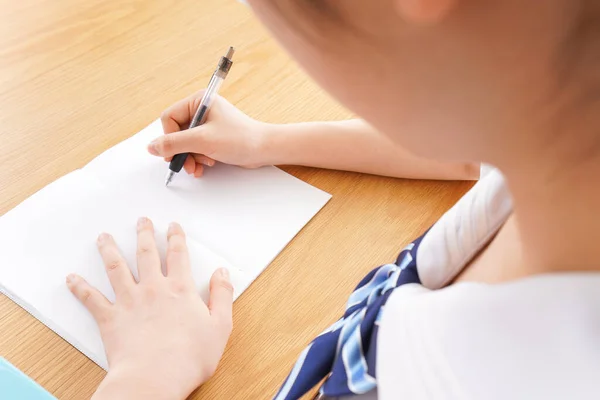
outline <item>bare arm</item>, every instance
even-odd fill
[[[479,164],[439,162],[418,157],[388,139],[362,120],[347,120],[349,121],[299,123],[283,125],[267,125],[261,151],[266,164],[281,165],[299,165],[358,172],[395,177],[420,179],[467,180],[479,178]]]
[[[168,158],[179,153],[191,153],[184,168],[196,176],[202,176],[203,165],[212,165],[215,161],[247,167],[255,167],[265,165],[299,165],[359,172],[404,178],[462,180],[479,179],[479,164],[438,162],[415,156],[377,131],[362,120],[354,120],[331,122],[316,122],[285,124],[270,124],[252,119],[221,97],[217,97],[205,124],[189,130],[185,129],[200,97],[198,93],[177,103],[163,113],[162,124],[166,134],[150,144],[149,150],[152,154]]]

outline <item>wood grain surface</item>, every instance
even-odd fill
[[[272,122],[344,119],[351,115],[329,98],[302,73],[256,21],[249,10],[233,0],[0,0],[0,215],[4,213],[47,184],[90,161],[95,156],[132,135],[158,117],[163,108],[205,85],[219,57],[231,44],[237,48],[235,64],[221,93],[250,116]],[[287,166],[284,170],[334,195],[332,201],[314,218],[234,305],[234,332],[216,376],[191,396],[195,399],[268,399],[274,394],[298,354],[312,338],[340,316],[349,293],[367,271],[394,258],[400,248],[426,229],[470,187],[471,183],[408,181],[341,172]],[[60,399],[89,399],[105,372],[8,299],[0,295],[0,353]]]

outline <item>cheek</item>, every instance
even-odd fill
[[[380,132],[410,151],[425,156],[435,155],[436,147],[428,144],[440,142],[435,140],[438,135],[430,135],[427,121],[432,122],[431,110],[420,106],[420,102],[413,97],[414,93],[407,92],[402,79],[389,79],[389,75],[373,68],[371,64],[342,55],[333,58],[330,53],[324,53],[317,50],[307,48],[303,51],[297,49],[297,60],[311,77],[329,94],[356,115],[366,121]]]
[[[370,45],[354,40],[341,32],[328,34],[321,39],[312,40],[304,33],[295,31],[286,20],[274,11],[268,1],[250,0],[254,12],[269,29],[280,43],[309,75],[327,92],[351,111],[364,119],[378,130],[408,150],[423,156],[441,158],[455,145],[448,136],[447,124],[439,124],[440,120],[436,116],[436,108],[428,106],[436,92],[427,92],[427,87],[420,68],[409,68],[406,64],[406,60],[412,60],[410,56],[403,57],[403,62],[393,62],[384,58]]]
[[[306,46],[299,46],[294,50],[296,59],[303,69],[330,95],[353,112],[368,120],[372,114],[378,114],[378,104],[392,99],[386,91],[387,82],[363,60],[357,60],[348,55],[354,51],[350,50],[343,53],[335,53]]]
[[[290,16],[282,17],[270,1],[260,0],[250,0],[253,11],[278,41],[298,63],[308,75],[326,91],[349,109],[365,118],[371,114],[377,102],[369,99],[377,98],[377,89],[381,82],[377,78],[377,68],[373,68],[372,57],[368,54],[370,49],[365,49],[348,39],[348,35],[341,32],[336,32],[334,27],[322,27],[322,34],[317,34],[299,31],[297,26],[292,26],[296,22],[286,21]]]
[[[441,123],[441,118],[435,107],[431,107],[433,94],[429,96],[425,85],[419,85],[416,89],[408,81],[419,79],[408,75],[391,77],[389,73],[397,75],[395,71],[384,72],[375,68],[364,59],[358,60],[346,54],[352,54],[352,50],[336,56],[308,46],[294,46],[293,55],[306,72],[327,92],[344,106],[404,148],[420,156],[438,159],[446,159],[454,153],[456,142],[449,131],[453,125]]]

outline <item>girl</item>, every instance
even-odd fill
[[[600,246],[596,245],[600,218],[600,133],[600,0],[495,1],[441,0],[249,0],[254,12],[320,85],[366,121],[270,126],[250,119],[220,98],[204,127],[181,131],[199,94],[174,105],[162,117],[166,135],[148,146],[150,153],[167,158],[180,152],[192,152],[185,170],[199,177],[204,167],[217,161],[250,167],[266,164],[291,163],[416,178],[476,178],[481,161],[497,166],[425,234],[403,249],[395,263],[376,268],[356,287],[343,317],[307,347],[277,394],[278,399],[296,399],[326,376],[321,392],[330,397],[356,395],[385,399],[440,398],[596,398],[600,390],[600,273]],[[231,330],[231,288],[226,271],[218,271],[212,279],[210,303],[204,306],[192,287],[183,231],[175,223],[169,231],[168,277],[162,277],[150,220],[140,219],[138,239],[141,282],[135,283],[109,235],[99,237],[99,248],[117,296],[114,305],[77,276],[68,277],[69,288],[86,305],[100,326],[111,369],[96,393],[96,399],[131,398],[183,399],[213,374]]]

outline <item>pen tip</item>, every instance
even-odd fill
[[[229,48],[225,57],[229,59],[231,59],[232,58],[235,51],[234,47],[229,47]]]
[[[166,177],[165,182],[165,187],[168,187],[172,180],[175,174],[174,172],[169,170],[169,171]]]

